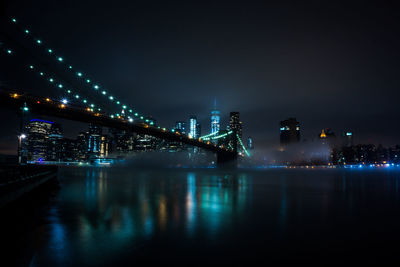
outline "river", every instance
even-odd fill
[[[131,168],[122,166],[105,168],[71,167],[60,168],[58,178],[59,186],[37,192],[3,212],[1,230],[3,244],[6,244],[5,257],[20,266],[130,266],[136,264],[198,265],[217,264],[254,264],[311,263],[315,264],[352,262],[357,263],[370,263],[386,261],[399,261],[397,242],[400,238],[400,168],[363,169],[239,169],[234,171],[214,169]]]

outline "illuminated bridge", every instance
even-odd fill
[[[216,153],[218,163],[234,162],[238,155],[237,144],[241,145],[244,152],[248,154],[242,142],[236,133],[232,131],[220,134],[207,135],[196,139],[192,139],[175,131],[168,130],[155,125],[148,117],[138,113],[134,108],[124,103],[94,79],[76,68],[40,38],[36,37],[31,29],[15,18],[8,18],[4,23],[4,31],[0,32],[0,49],[4,56],[17,60],[22,64],[25,70],[31,72],[44,82],[55,91],[55,97],[37,96],[9,88],[3,88],[0,92],[0,103],[3,107],[7,107],[18,110],[28,110],[34,114],[52,116],[77,121],[91,123],[98,125],[152,136],[158,138],[198,147]],[[217,145],[215,141],[221,138],[230,139],[229,146]]]

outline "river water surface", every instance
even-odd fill
[[[2,243],[6,245],[6,256],[21,266],[130,266],[135,264],[152,263],[172,265],[241,264],[313,263],[319,265],[326,263],[361,262],[369,263],[393,261],[400,262],[398,250],[400,237],[400,169],[277,169],[224,171],[216,169],[136,169],[125,167],[104,168],[61,168],[58,175],[59,187],[37,192],[32,196],[2,216]]]

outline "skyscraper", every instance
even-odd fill
[[[22,146],[27,150],[27,161],[39,161],[46,160],[47,153],[48,147],[48,136],[53,123],[54,122],[37,119],[33,119],[25,126],[25,130],[27,134],[27,139],[26,137]]]
[[[58,161],[62,159],[63,157],[63,144],[62,139],[63,141],[62,129],[61,125],[57,123],[53,123],[50,128],[48,134],[46,160],[49,161]]]
[[[88,151],[89,133],[87,132],[80,132],[77,137],[76,141],[77,149],[77,158],[80,160],[85,160],[87,159]]]
[[[216,107],[216,101],[214,101],[214,106],[212,110],[211,111],[211,134],[212,134],[216,133],[220,131],[220,112]]]
[[[230,112],[230,118],[229,125],[229,129],[232,130],[236,131],[236,133],[241,140],[242,136],[242,123],[240,120],[240,113],[238,112]]]
[[[189,130],[188,137],[191,138],[198,138],[198,134],[197,132],[198,128],[197,124],[198,125],[196,116],[191,116],[189,120]]]
[[[353,133],[349,131],[347,131],[342,133],[342,146],[347,147],[349,147],[353,146]]]
[[[115,151],[119,153],[124,152],[129,152],[134,150],[136,135],[133,133],[129,131],[122,130],[116,129],[110,129],[110,132],[112,136],[112,142],[113,144],[111,150]]]
[[[196,138],[199,138],[201,135],[201,124],[197,122],[196,125]]]
[[[230,112],[229,129],[230,130],[235,132],[233,133],[237,135],[232,137],[228,145],[229,146],[235,150],[239,147],[239,138],[241,141],[242,135],[242,123],[240,120],[240,113],[238,112]],[[236,139],[236,143],[235,141]]]
[[[109,136],[105,134],[102,134],[100,140],[100,151],[99,156],[103,158],[108,157],[109,153],[113,150],[111,150],[112,146],[112,142]]]
[[[180,133],[184,135],[186,134],[186,123],[183,121],[177,121],[175,125],[175,130]]]
[[[98,156],[100,152],[100,145],[101,141],[102,129],[101,127],[93,124],[90,124],[89,127],[89,133],[88,150],[89,154],[93,155],[94,156]]]
[[[296,118],[290,118],[288,119],[280,122],[280,144],[282,145],[286,145],[291,143],[295,143],[300,141],[300,125]]]

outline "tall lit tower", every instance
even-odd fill
[[[191,138],[198,138],[198,134],[197,131],[198,129],[197,126],[198,128],[197,124],[198,125],[196,116],[191,116],[189,120],[189,130],[188,137]]]
[[[220,128],[220,112],[216,107],[216,100],[214,100],[214,106],[212,110],[211,111],[211,134],[213,134],[219,132]]]

